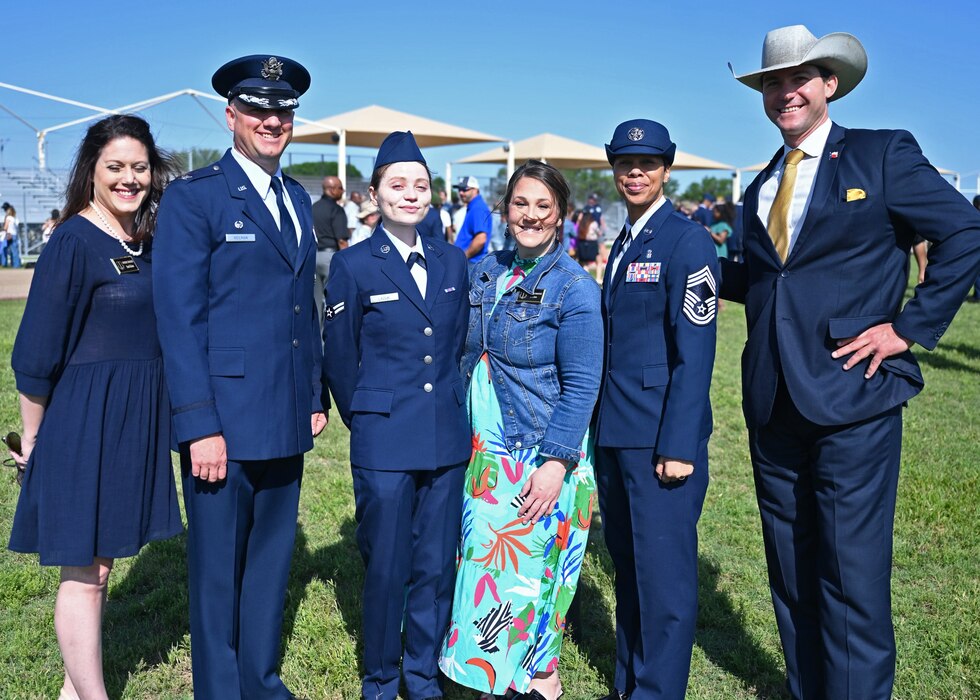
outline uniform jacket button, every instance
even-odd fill
[[[430,383],[425,383],[423,387],[424,391],[428,393],[432,392],[434,386]]]
[[[297,349],[300,345],[300,341],[298,339],[294,339],[292,342],[293,347],[297,347]]]
[[[433,332],[432,328],[430,327],[425,327],[423,331],[424,335],[428,336],[432,336]]]
[[[294,308],[294,312],[295,314],[299,314],[301,311],[301,306],[299,305],[295,305]]]
[[[426,355],[423,359],[424,363],[428,365],[433,363],[433,359],[431,355]]]

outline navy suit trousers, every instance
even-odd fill
[[[793,698],[803,700],[886,700],[891,697],[895,664],[895,647],[890,608],[890,585],[893,525],[899,469],[902,429],[901,405],[861,422],[840,426],[819,426],[802,417],[781,381],[771,420],[764,427],[750,431],[750,441],[773,603],[787,666],[788,688]]]
[[[192,476],[186,446],[181,452],[183,490],[188,522],[188,559],[194,700],[227,700],[237,698],[252,700],[283,700],[293,697],[278,676],[281,629],[288,576],[294,544],[303,461],[303,455],[273,460],[238,462],[228,460],[226,480],[211,485]]]
[[[605,541],[615,567],[616,617],[616,660],[615,687],[633,700],[683,700],[686,692],[697,617],[698,543],[697,526],[709,482],[707,438],[699,446],[693,474],[685,482],[664,484],[655,475],[656,457],[652,448],[634,449],[596,447],[596,474]]]
[[[400,659],[409,700],[443,696],[437,658],[450,620],[462,507],[462,498],[465,467],[465,463],[435,470],[399,471],[378,471],[352,466],[357,526],[357,541],[366,568],[362,601],[363,615],[364,672],[362,692],[364,700],[394,700],[398,696]],[[404,632],[404,659],[402,647],[402,628]]]

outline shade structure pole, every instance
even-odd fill
[[[452,179],[452,163],[447,161],[445,170],[446,192],[447,196],[451,203]]]
[[[735,170],[732,175],[732,203],[736,204],[740,201],[741,179],[741,174],[740,170]]]
[[[346,143],[346,130],[342,129],[339,133],[338,150],[338,177],[346,193],[347,187],[346,152],[347,141]]]
[[[507,178],[509,182],[515,170],[515,146],[513,140],[508,141],[507,158]]]

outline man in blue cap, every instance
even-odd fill
[[[604,535],[616,572],[616,656],[615,689],[603,700],[682,700],[686,691],[697,613],[697,526],[708,482],[708,439],[712,429],[709,389],[715,349],[716,284],[718,267],[714,243],[700,225],[676,213],[663,193],[676,149],[666,128],[654,121],[637,119],[619,124],[605,150],[629,217],[612,248],[603,283],[602,305],[606,346],[601,388],[596,409],[596,471]]]
[[[327,285],[324,330],[324,374],[342,419],[351,432],[350,457],[356,507],[357,541],[366,568],[363,592],[363,662],[362,697],[366,700],[395,700],[399,695],[399,670],[404,679],[407,700],[433,700],[443,695],[436,658],[450,620],[465,471],[472,444],[459,365],[466,333],[469,308],[467,262],[460,250],[436,237],[422,237],[417,228],[431,202],[431,176],[411,132],[392,132],[380,146],[369,190],[371,201],[380,208],[382,220],[368,241],[339,251],[333,258]]]
[[[923,377],[910,348],[915,343],[933,350],[951,322],[980,266],[980,215],[929,164],[912,135],[902,130],[844,129],[829,118],[829,103],[849,93],[864,77],[869,60],[858,38],[840,31],[817,38],[802,24],[771,30],[764,39],[761,69],[733,77],[760,93],[766,115],[778,129],[783,143],[743,197],[744,264],[723,263],[722,297],[745,304],[748,335],[742,359],[743,400],[774,608],[786,663],[788,689],[793,699],[891,699],[896,653],[891,614],[892,531],[901,458],[903,405],[923,388]],[[910,251],[916,233],[931,242],[924,281],[906,304]]]
[[[459,196],[466,208],[465,218],[457,234],[454,242],[456,246],[462,249],[471,264],[476,264],[484,258],[488,251],[490,233],[493,227],[492,217],[489,208],[481,195],[478,180],[472,176],[465,176],[460,178],[458,183],[452,186],[459,192]]]
[[[161,203],[154,249],[154,298],[172,408],[173,429],[180,458],[188,526],[188,560],[194,697],[198,700],[239,698],[279,700],[293,697],[277,675],[283,607],[295,533],[303,458],[326,423],[327,396],[321,397],[319,324],[314,306],[315,252],[310,199],[299,183],[282,175],[278,162],[292,135],[293,113],[311,78],[302,65],[287,58],[264,55],[234,59],[215,72],[211,84],[228,102],[225,114],[234,143],[221,160],[170,183]]]

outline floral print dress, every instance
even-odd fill
[[[566,616],[577,586],[586,548],[596,490],[592,459],[592,443],[588,431],[584,437],[579,462],[568,471],[555,509],[536,523],[523,523],[517,514],[522,489],[529,475],[547,459],[538,455],[536,448],[509,451],[505,445],[501,410],[491,381],[489,361],[485,353],[474,369],[469,389],[468,404],[473,436],[473,451],[467,470],[464,488],[461,540],[452,618],[439,661],[442,672],[454,682],[488,693],[502,695],[509,689],[524,693],[535,674],[553,671],[558,664]],[[516,260],[510,271],[498,279],[497,302],[523,279],[537,262]]]

